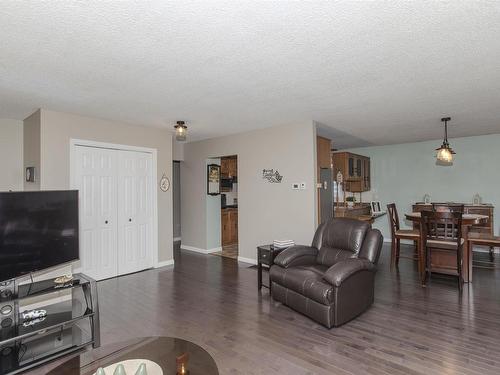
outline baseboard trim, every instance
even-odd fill
[[[178,242],[181,241],[182,238],[180,237],[174,237],[173,240],[174,242]]]
[[[208,254],[220,251],[222,251],[222,247],[220,247],[209,249],[204,249],[186,245],[181,244],[180,248],[184,250],[195,252],[207,255]]]
[[[258,264],[256,263],[258,262],[254,259],[242,257],[238,256],[237,261],[239,262],[246,263],[254,265]]]
[[[199,253],[206,254],[206,251],[203,249],[191,246],[185,245],[181,243],[180,248],[183,250],[185,250]]]
[[[214,248],[206,250],[207,255],[208,254],[217,252],[222,251],[222,247],[216,247],[218,248]]]
[[[156,264],[155,268],[159,268],[169,266],[174,265],[174,261],[172,258],[171,260],[161,261]]]

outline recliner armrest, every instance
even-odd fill
[[[351,276],[360,271],[366,270],[369,271],[375,271],[376,267],[373,263],[365,259],[354,258],[350,258],[339,262],[335,264],[328,269],[323,276],[323,279],[329,283],[339,288],[343,282]]]
[[[301,245],[294,245],[282,251],[274,260],[274,264],[286,268],[303,265],[314,264],[318,253],[317,249],[313,247]]]

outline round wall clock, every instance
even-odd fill
[[[160,182],[160,188],[163,192],[167,192],[169,190],[170,186],[170,182],[167,176],[164,174],[161,179]]]

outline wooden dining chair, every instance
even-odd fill
[[[474,260],[474,266],[482,268],[493,269],[497,268],[496,266],[495,268],[494,249],[496,247],[500,247],[500,236],[491,235],[490,233],[470,232],[468,237],[470,249],[470,254],[473,254],[473,249],[474,245],[481,246],[489,247],[489,255],[490,257],[489,262],[485,261]],[[483,265],[486,264],[486,266]]]
[[[428,211],[422,211],[420,227],[421,233],[421,240],[426,253],[426,276],[423,282],[425,284],[427,279],[431,277],[432,269],[432,252],[455,252],[457,261],[456,265],[456,269],[447,269],[446,274],[455,274],[458,278],[458,286],[460,291],[462,291],[463,283],[462,271],[463,257],[463,249],[464,241],[462,237],[462,212],[450,212]]]
[[[392,240],[391,241],[391,268],[398,266],[400,257],[403,258],[411,259],[418,262],[419,267],[420,265],[420,261],[418,253],[418,249],[420,238],[420,234],[418,230],[408,229],[400,229],[400,225],[398,213],[395,202],[387,205],[387,210],[388,214]],[[400,245],[401,239],[406,239],[414,241],[416,248],[413,256],[400,256]]]

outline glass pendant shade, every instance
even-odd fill
[[[441,147],[442,148],[437,149],[437,156],[436,154],[437,159],[443,162],[450,163],[453,161],[453,156],[454,152],[447,146],[443,144]]]
[[[450,116],[445,118],[442,118],[441,121],[444,122],[445,126],[445,130],[444,139],[442,145],[437,149],[435,150],[437,151],[436,158],[440,161],[446,163],[451,163],[453,160],[453,155],[456,154],[452,149],[449,144],[448,141],[447,126],[447,122],[451,120]]]
[[[187,126],[186,126],[184,121],[177,121],[177,125],[174,126],[175,130],[176,128],[176,132],[175,136],[177,141],[185,141],[187,136]]]

